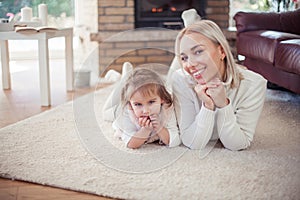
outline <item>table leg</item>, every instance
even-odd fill
[[[39,67],[40,83],[41,103],[42,106],[47,106],[51,105],[50,85],[49,70],[49,56],[48,43],[48,39],[39,39],[38,43],[39,53]]]
[[[11,87],[10,66],[9,68],[9,58],[8,41],[6,40],[0,40],[1,51],[1,55],[2,71],[2,85],[3,89],[10,89]]]
[[[66,85],[67,91],[73,91],[74,89],[74,78],[73,61],[73,33],[74,32],[70,31],[71,33],[65,37],[65,50],[66,68]]]

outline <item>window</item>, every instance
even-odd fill
[[[0,0],[0,18],[8,18],[11,14],[15,15],[15,22],[20,23],[20,16],[21,8],[27,6],[32,8],[32,17],[38,17],[38,5],[42,3],[47,4],[48,12],[48,25],[59,28],[70,27],[74,26],[74,0]],[[11,60],[33,59],[37,59],[37,41],[31,40],[21,40],[17,41],[11,40],[9,42],[10,53]],[[60,44],[64,43],[64,38],[53,38],[49,44],[49,49],[51,49],[50,57],[55,58],[61,58],[64,54],[64,46]],[[32,24],[27,24],[28,26],[32,26]],[[77,45],[74,43],[74,47]],[[26,46],[26,49],[23,47]],[[36,26],[36,24],[33,25]]]
[[[0,0],[0,18],[8,18],[9,13],[13,13],[11,14],[16,15],[16,18],[20,17],[20,12],[21,8],[27,6],[32,8],[32,13],[33,17],[38,17],[38,5],[42,3],[43,3],[47,4],[48,8],[48,24],[52,26],[58,27],[62,27],[71,26],[74,24],[74,0]]]

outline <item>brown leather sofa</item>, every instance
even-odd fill
[[[296,93],[300,94],[300,9],[282,13],[255,13],[239,12],[233,17],[236,23],[237,33],[237,54],[245,56],[244,65],[250,69],[262,75],[270,82]]]

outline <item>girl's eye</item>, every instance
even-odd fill
[[[134,103],[135,108],[136,107],[141,106],[141,104],[139,103]]]
[[[155,102],[156,101],[152,100],[148,102],[151,104],[154,104]]]

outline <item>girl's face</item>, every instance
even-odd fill
[[[225,71],[225,65],[223,61],[225,55],[221,46],[215,44],[209,39],[199,33],[190,33],[184,35],[181,40],[180,45],[180,54],[182,65],[185,71],[189,73],[193,77],[197,83],[201,84],[205,84],[215,77],[220,77],[221,81]]]
[[[163,100],[156,94],[152,94],[148,96],[143,95],[138,91],[136,91],[132,96],[130,100],[130,104],[133,110],[133,111],[137,118],[144,117],[148,117],[151,115],[160,113],[161,105],[163,102]]]

